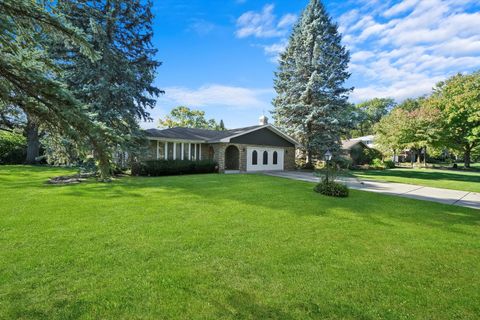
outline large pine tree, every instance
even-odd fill
[[[283,128],[301,141],[307,152],[307,163],[311,166],[312,156],[321,156],[328,150],[335,153],[339,151],[341,134],[348,125],[348,95],[351,89],[343,86],[350,75],[348,71],[349,53],[341,43],[341,38],[336,25],[329,16],[324,6],[320,0],[311,0],[294,28],[285,52],[280,55],[278,70],[275,74],[275,88],[277,95],[273,101],[274,107],[273,114],[277,125]]]
[[[112,132],[110,144],[112,149],[122,148],[129,150],[136,145],[135,141],[141,136],[139,121],[150,120],[149,110],[155,106],[156,98],[162,91],[152,85],[159,62],[155,60],[156,49],[152,47],[151,41],[153,36],[152,23],[151,2],[140,0],[59,0],[55,8],[66,15],[71,23],[89,35],[89,41],[97,51],[101,53],[101,58],[95,61],[88,60],[76,50],[69,50],[53,51],[52,55],[59,57],[63,64],[64,73],[63,79],[74,93],[76,98],[87,104],[89,110],[99,122],[104,124]],[[102,165],[108,166],[108,159],[99,159]]]

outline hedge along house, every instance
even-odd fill
[[[295,148],[299,145],[296,141],[269,123],[267,117],[261,116],[259,125],[223,131],[177,127],[162,130],[156,129],[145,130],[149,141],[149,150],[148,159],[189,160],[213,160],[217,162],[219,167],[219,172],[231,171],[246,172],[278,170],[293,170],[295,166]]]

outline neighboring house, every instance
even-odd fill
[[[272,125],[268,123],[268,118],[262,115],[259,125],[248,127],[222,131],[178,127],[160,130],[156,129],[145,130],[149,141],[149,153],[146,158],[151,159],[188,160],[203,160],[208,159],[215,160],[218,164],[220,172],[231,171],[247,172],[275,170],[295,170],[295,148],[299,145],[296,141]]]
[[[364,136],[350,139],[349,141],[360,141],[364,143],[364,144],[370,148],[375,148],[375,136],[373,135],[366,135],[368,136]]]
[[[369,149],[369,148],[365,143],[360,140],[356,140],[352,139],[351,140],[347,140],[342,142],[342,150],[343,154],[352,160],[352,164],[355,165],[359,165],[364,164],[363,154],[365,149]]]

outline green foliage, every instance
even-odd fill
[[[220,124],[217,124],[215,120],[211,119],[207,120],[205,117],[205,112],[201,110],[193,110],[187,107],[183,106],[179,106],[171,110],[170,114],[159,120],[160,127],[167,128],[179,127],[194,128],[206,129],[217,130],[226,130],[223,124],[223,120],[221,120]]]
[[[94,151],[96,156],[102,160],[102,176],[108,176],[108,167],[109,157],[108,142],[116,135],[109,135],[109,129],[94,119],[93,115],[86,110],[85,105],[80,102],[65,85],[61,78],[62,69],[59,63],[61,57],[51,57],[50,52],[52,43],[56,43],[57,47],[65,47],[76,48],[86,60],[93,61],[99,58],[84,33],[67,21],[64,15],[57,10],[46,6],[57,2],[45,2],[41,5],[36,1],[20,0],[18,1],[0,1],[0,27],[2,35],[0,39],[0,105],[11,105],[19,108],[26,114],[36,119],[41,126],[52,134],[58,134],[74,140],[80,145]]]
[[[209,160],[194,161],[186,160],[147,160],[147,161],[135,163],[132,166],[132,175],[147,176],[157,176],[178,175],[187,174],[210,173],[215,173],[218,169],[216,162]]]
[[[0,164],[19,164],[24,163],[26,154],[26,140],[24,136],[20,134],[13,132],[9,132],[0,130]]]
[[[355,106],[356,122],[356,127],[351,133],[352,136],[362,136],[369,135],[374,133],[374,125],[380,121],[382,117],[388,114],[396,105],[395,100],[390,98],[375,98],[370,100],[360,103]]]
[[[351,168],[353,164],[353,160],[350,157],[340,156],[335,161],[337,165],[338,165],[340,169],[349,169]]]
[[[438,110],[441,116],[441,130],[439,130],[440,139],[439,143],[449,148],[462,152],[464,156],[465,167],[469,167],[473,150],[480,145],[480,71],[465,75],[459,74],[450,78],[444,82],[438,83],[432,95],[427,101],[427,105],[436,110]]]
[[[354,165],[363,165],[371,163],[375,158],[382,158],[382,153],[379,151],[375,149],[371,148],[365,148],[359,147],[357,148],[352,148],[350,152],[350,156],[352,160]]]
[[[393,153],[406,149],[412,149],[419,150],[423,148],[434,146],[439,139],[441,129],[440,120],[440,112],[436,109],[428,105],[422,97],[416,100],[410,99],[397,107],[387,116],[383,117],[375,127],[376,135],[376,144],[385,152],[393,151]]]
[[[322,180],[320,183],[315,186],[314,191],[327,196],[338,197],[348,197],[349,193],[349,190],[347,186],[343,184],[333,181]]]
[[[383,161],[383,163],[385,167],[385,168],[390,169],[396,168],[395,167],[395,162],[391,160],[387,160]]]
[[[351,89],[345,87],[345,81],[349,78],[348,65],[350,57],[348,50],[342,45],[340,33],[320,0],[311,0],[302,14],[294,28],[285,51],[280,56],[278,69],[275,75],[274,85],[277,95],[273,101],[274,108],[273,113],[276,125],[282,128],[291,135],[297,138],[305,147],[307,151],[307,162],[312,162],[312,155],[322,155],[328,150],[334,153],[340,153],[340,136],[349,128],[351,120],[350,105],[347,101]]]
[[[371,161],[370,166],[374,169],[385,169],[386,166],[382,160],[383,159],[375,158]]]

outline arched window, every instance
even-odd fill
[[[258,155],[256,150],[255,149],[252,153],[252,165],[257,165],[258,163]]]
[[[277,151],[274,151],[273,156],[273,164],[276,165],[278,164],[278,155]]]
[[[265,151],[263,153],[263,165],[268,165],[268,153],[269,152]]]

